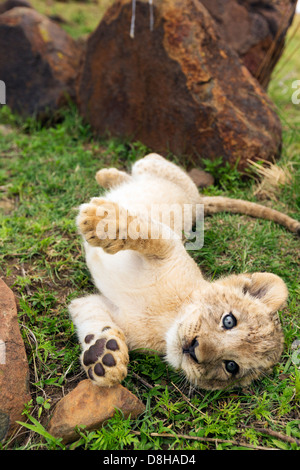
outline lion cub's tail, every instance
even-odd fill
[[[218,196],[201,197],[201,203],[204,204],[204,210],[205,214],[213,214],[219,212],[225,212],[238,213],[273,221],[282,225],[292,232],[297,233],[300,237],[300,222],[278,211],[259,204],[247,201]]]

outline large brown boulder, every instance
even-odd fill
[[[221,157],[233,164],[239,161],[239,168],[246,167],[248,159],[273,159],[279,152],[281,144],[281,125],[271,102],[262,88],[242,63],[237,54],[220,38],[214,21],[200,0],[155,0],[154,5],[154,21],[153,32],[149,27],[149,6],[147,0],[137,0],[134,39],[129,34],[132,17],[132,0],[118,0],[107,11],[95,32],[89,37],[78,90],[78,100],[80,112],[100,136],[108,131],[111,135],[132,137],[141,141],[153,150],[165,155],[170,151],[178,155],[189,154],[195,163],[202,158]]]
[[[0,58],[0,77],[6,84],[6,102],[13,110],[25,115],[34,115],[41,117],[59,108],[69,99],[75,99],[75,86],[80,60],[80,54],[76,43],[63,29],[43,15],[30,8],[18,7],[10,10],[0,15]]]
[[[15,431],[18,426],[16,420],[23,420],[22,414],[25,404],[30,400],[29,387],[29,370],[24,345],[19,328],[17,314],[17,309],[14,295],[10,288],[0,278],[0,442]]]
[[[246,66],[265,88],[268,84],[273,70],[283,50],[285,42],[285,36],[294,16],[297,0],[228,0],[224,1],[216,0],[200,0],[215,20],[217,25],[218,31],[224,39],[238,54]]]

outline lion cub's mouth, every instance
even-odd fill
[[[176,370],[185,368],[183,366],[187,359],[189,361],[191,360],[195,363],[199,364],[199,358],[198,360],[196,348],[200,345],[196,336],[192,341],[188,342],[180,337],[177,324],[174,324],[168,331],[166,337],[166,359],[169,364]]]

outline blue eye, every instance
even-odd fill
[[[222,322],[225,329],[231,329],[236,326],[237,322],[237,321],[233,314],[231,312],[223,317],[223,321]]]
[[[234,375],[238,373],[239,369],[239,366],[235,363],[237,362],[231,361],[225,361],[225,367],[227,371],[228,372]]]

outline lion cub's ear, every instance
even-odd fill
[[[276,275],[269,273],[255,273],[251,274],[246,273],[244,274],[230,276],[226,279],[223,279],[223,284],[242,289],[244,294],[258,299],[268,307],[270,312],[274,312],[281,308],[286,302],[288,295],[288,290],[283,280]]]
[[[248,293],[252,296],[259,299],[262,302],[267,305],[271,313],[280,309],[284,305],[287,299],[288,295],[288,291],[286,286],[284,282],[281,278],[276,275],[269,273],[253,273],[250,277],[250,285],[245,285],[243,288],[244,293]]]

